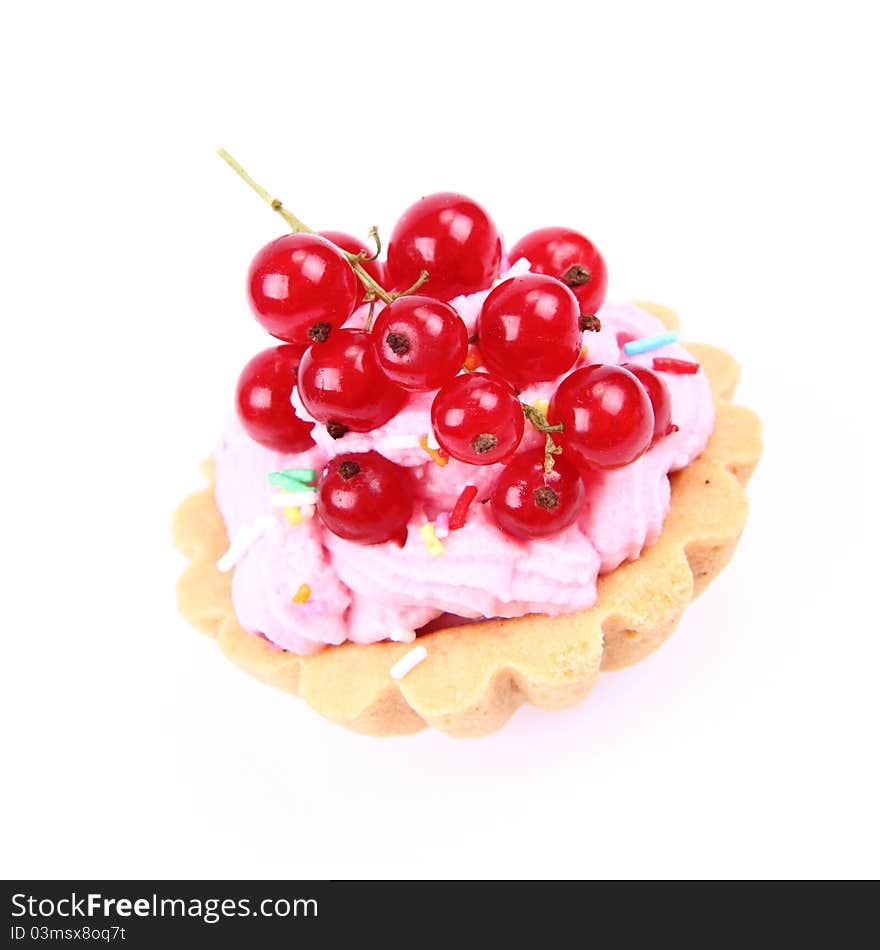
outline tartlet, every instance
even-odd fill
[[[429,726],[454,736],[480,736],[498,729],[524,701],[546,709],[562,709],[586,697],[600,670],[613,670],[633,664],[655,650],[674,629],[691,599],[703,590],[729,560],[744,527],[748,509],[744,488],[761,454],[760,422],[754,412],[731,403],[740,370],[727,353],[707,345],[686,345],[707,376],[715,405],[715,425],[705,450],[685,468],[671,475],[671,503],[659,539],[636,558],[599,577],[597,603],[589,609],[554,617],[531,614],[517,618],[483,620],[419,635],[417,643],[427,649],[427,657],[400,681],[391,677],[392,667],[413,649],[412,644],[386,642],[335,645],[314,656],[297,656],[240,627],[233,608],[231,575],[218,571],[216,564],[230,542],[214,495],[212,464],[204,466],[210,486],[184,501],[174,518],[176,546],[191,560],[178,587],[180,610],[194,626],[214,637],[225,654],[242,669],[266,683],[299,696],[323,716],[350,729],[375,736],[410,734]],[[667,308],[640,302],[669,328],[677,328],[677,316]]]

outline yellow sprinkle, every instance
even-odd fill
[[[549,401],[546,399],[538,399],[534,401],[533,406],[535,409],[543,415],[546,416],[547,412],[549,408]]]
[[[443,544],[436,536],[434,524],[429,522],[420,526],[420,533],[429,553],[433,558],[443,554],[445,549]]]
[[[309,599],[311,595],[311,589],[309,585],[304,583],[299,588],[293,598],[293,602],[297,604],[305,604]]]
[[[580,357],[582,360],[586,360],[588,353],[588,347],[586,346],[582,346]]]
[[[292,525],[297,525],[303,522],[301,508],[297,507],[291,507],[283,509],[285,515],[288,521]]]
[[[483,365],[482,361],[478,353],[472,350],[466,358],[464,365],[467,369],[473,372],[479,367]]]
[[[428,446],[428,437],[426,435],[421,437],[420,442],[421,447],[432,459],[436,463],[442,467],[448,464],[450,458],[445,454]]]

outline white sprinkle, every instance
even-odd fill
[[[415,647],[394,664],[390,671],[390,675],[392,679],[398,680],[402,679],[427,657],[427,649],[421,645]]]
[[[410,435],[388,435],[380,441],[379,448],[386,451],[392,451],[410,449],[420,449],[419,440]]]
[[[397,642],[411,643],[417,638],[414,630],[408,629],[401,626],[396,626],[391,631],[389,635],[390,640]]]
[[[270,496],[270,503],[272,507],[282,508],[295,507],[304,507],[313,506],[317,504],[317,492],[307,491],[295,492],[274,494]]]
[[[438,450],[440,447],[439,443],[437,440],[432,426],[429,425],[427,435],[427,445],[429,449]]]
[[[449,534],[449,520],[450,516],[448,512],[441,512],[435,520],[435,536],[440,540],[447,538]]]
[[[263,516],[250,524],[246,524],[239,528],[228,549],[216,563],[217,569],[222,572],[229,572],[251,547],[255,543],[269,531],[275,522],[275,517],[271,514]]]
[[[316,510],[314,505],[310,505],[301,508],[300,512],[302,520],[309,520],[313,519],[315,514],[315,510]]]

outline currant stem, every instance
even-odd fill
[[[555,464],[554,456],[562,453],[562,448],[556,444],[552,437],[552,433],[563,431],[564,427],[562,423],[550,425],[546,417],[540,410],[529,404],[521,402],[521,407],[526,418],[537,431],[546,434],[545,445],[544,472],[546,476],[552,472]]]
[[[376,297],[372,297],[369,301],[369,312],[363,328],[364,332],[368,333],[371,331],[374,318]]]
[[[381,253],[382,249],[382,244],[377,226],[372,226],[368,233],[368,237],[372,240],[375,245],[375,253],[371,256],[366,257],[365,260],[369,262],[377,260]]]
[[[527,403],[521,402],[520,404],[526,418],[533,426],[538,431],[542,433],[549,433],[563,431],[564,425],[561,423],[550,425],[545,415],[539,410],[533,406]]]
[[[231,155],[224,148],[218,148],[217,153],[270,207],[280,215],[294,232],[317,233],[282,205],[280,199],[274,198],[267,190],[257,183]],[[395,297],[386,291],[362,268],[360,256],[338,248],[350,263],[355,273],[367,291],[387,304],[392,302]],[[378,245],[378,234],[376,240]]]
[[[301,221],[291,212],[286,209],[280,200],[272,196],[248,174],[240,164],[222,147],[217,149],[218,155],[265,201],[285,220],[294,232],[316,233]]]
[[[412,294],[424,285],[429,279],[429,273],[425,270],[421,270],[419,277],[414,284],[405,290],[391,295],[395,299]]]

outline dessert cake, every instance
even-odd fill
[[[252,357],[237,382],[235,408],[206,471],[209,487],[184,502],[175,518],[175,541],[191,561],[179,585],[180,610],[244,670],[271,684],[301,696],[321,714],[350,728],[375,735],[404,734],[430,725],[453,735],[479,735],[497,729],[524,700],[552,710],[584,698],[599,672],[641,660],[670,635],[687,604],[728,561],[744,525],[747,508],[743,488],[761,453],[757,416],[731,403],[739,367],[716,348],[679,342],[676,315],[654,304],[605,302],[606,265],[593,243],[576,231],[555,226],[534,231],[506,249],[489,214],[473,200],[450,192],[424,197],[405,212],[392,231],[384,261],[373,231],[374,249],[341,232],[312,232],[220,152],[292,228],[258,252],[248,274],[248,299],[258,321],[281,342]]]

